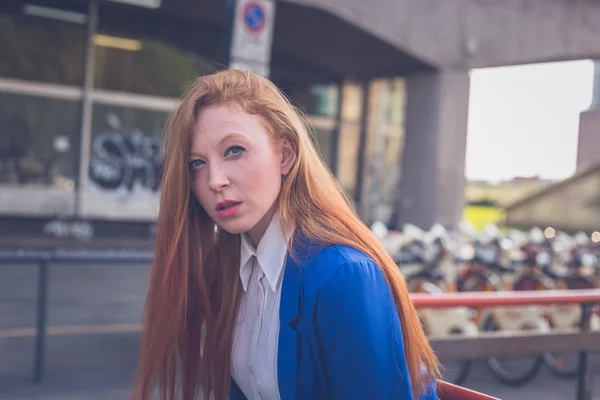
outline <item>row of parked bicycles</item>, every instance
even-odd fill
[[[572,236],[549,228],[544,231],[538,228],[525,232],[514,229],[502,231],[496,226],[488,224],[482,232],[478,232],[468,223],[462,222],[449,231],[437,224],[427,232],[409,224],[404,225],[401,231],[388,231],[384,224],[377,222],[370,228],[394,259],[406,278],[410,291],[433,294],[448,291],[552,290],[557,289],[588,289],[600,287],[600,238],[594,237],[595,241],[583,232]],[[425,331],[430,337],[454,335],[476,336],[483,331],[530,331],[545,332],[557,328],[574,328],[579,326],[582,311],[579,305],[529,306],[474,309],[463,307],[448,309],[423,309],[419,311]],[[492,357],[484,361],[495,378],[508,385],[519,386],[532,380],[543,365],[560,378],[571,378],[578,374],[577,354],[558,354],[551,353],[541,356],[513,357]],[[472,359],[445,365],[446,379],[461,385],[468,377]],[[591,322],[591,329],[600,331],[600,313],[595,309]]]

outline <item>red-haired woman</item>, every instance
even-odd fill
[[[157,382],[161,399],[193,400],[200,392],[215,399],[437,399],[435,380],[438,373],[438,362],[423,332],[402,277],[392,259],[354,213],[346,196],[320,157],[301,117],[271,81],[247,72],[229,70],[198,78],[174,111],[166,129],[165,157],[153,268],[146,306],[141,353],[133,399],[149,400]]]

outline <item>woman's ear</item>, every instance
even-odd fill
[[[289,173],[294,164],[296,160],[296,149],[292,142],[288,139],[283,139],[280,143],[281,147],[281,153],[282,157],[281,166],[281,174],[285,176]]]

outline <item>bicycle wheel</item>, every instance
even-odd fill
[[[466,380],[469,374],[472,363],[472,360],[468,359],[452,362],[446,363],[443,365],[444,379],[445,380],[457,385],[462,385]],[[463,331],[460,329],[455,329],[450,333],[453,335],[463,335]]]
[[[465,382],[468,376],[472,362],[473,361],[468,359],[466,360],[462,360],[445,363],[442,368],[445,380],[454,384],[459,385]],[[431,337],[431,331],[428,325],[425,317],[422,313],[418,313],[423,330],[426,336]],[[461,329],[456,329],[451,332],[452,335],[459,335],[463,333]]]
[[[513,357],[501,357],[491,357],[486,360],[487,366],[496,379],[505,384],[511,386],[521,386],[529,382],[535,378],[538,373],[543,362],[543,356]],[[484,326],[484,331],[498,331],[499,328],[491,315],[487,320]]]
[[[448,363],[443,365],[443,372],[444,380],[452,383],[458,385],[462,385],[466,380],[469,374],[472,363],[472,360],[463,360],[465,361],[460,361]]]
[[[568,379],[577,376],[579,372],[579,358],[578,353],[574,352],[566,353],[548,353],[543,356],[545,365],[547,366],[551,373],[558,377]],[[593,288],[593,283],[586,277],[578,276],[568,281],[568,289],[589,289]]]
[[[543,355],[544,363],[551,373],[558,377],[568,379],[573,378],[578,375],[579,369],[578,353],[547,353]]]

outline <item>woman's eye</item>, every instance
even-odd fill
[[[189,164],[190,170],[195,170],[200,167],[204,165],[206,163],[202,160],[191,160]]]
[[[236,156],[242,154],[245,150],[246,149],[241,146],[237,145],[236,145],[229,147],[225,152],[225,157],[234,156]]]

